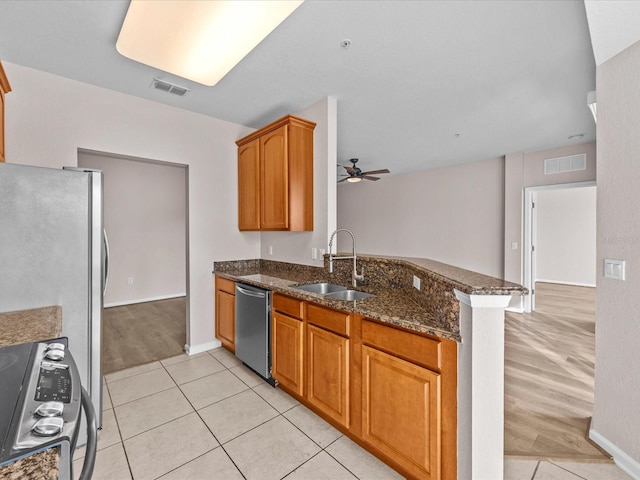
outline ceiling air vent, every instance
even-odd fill
[[[575,171],[586,170],[586,153],[577,155],[545,159],[544,164],[544,173],[545,175],[569,172]]]
[[[175,84],[156,78],[155,77],[151,85],[152,88],[156,89],[173,94],[179,96],[183,96],[191,90],[187,88],[176,84]]]

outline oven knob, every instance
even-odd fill
[[[62,402],[50,401],[40,404],[35,411],[35,414],[41,417],[56,417],[61,416],[63,412],[64,406]]]
[[[32,431],[35,435],[42,436],[53,436],[58,434],[62,431],[64,423],[63,419],[59,417],[54,417],[52,418],[44,418],[37,421],[33,427]]]
[[[64,350],[56,349],[49,349],[51,350],[47,350],[45,354],[45,358],[56,361],[59,361],[64,359],[65,354]]]
[[[48,343],[46,349],[49,350],[54,349],[61,350],[65,350],[65,345],[61,343]]]

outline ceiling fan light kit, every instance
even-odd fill
[[[256,1],[212,0],[208,1],[188,0],[174,0],[158,1],[132,0],[123,23],[116,45],[117,51],[122,55],[133,60],[207,86],[213,86],[220,80],[299,6],[304,0],[270,1],[262,0]]]
[[[353,158],[349,160],[352,164],[352,166],[342,166],[346,169],[347,173],[342,175],[343,176],[348,177],[338,181],[340,183],[346,181],[351,183],[355,183],[359,182],[363,179],[375,181],[379,180],[379,178],[371,175],[391,173],[388,169],[383,169],[371,171],[362,172],[361,169],[356,166],[358,159],[357,158]]]

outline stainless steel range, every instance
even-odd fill
[[[59,448],[59,480],[72,479],[72,458],[80,427],[81,414],[83,410],[87,419],[87,451],[80,479],[90,479],[94,467],[97,436],[97,427],[94,408],[86,391],[82,386],[77,366],[67,347],[66,337],[42,342],[27,343],[0,348],[0,456],[0,466],[51,448]]]

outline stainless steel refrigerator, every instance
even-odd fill
[[[69,338],[69,347],[78,365],[82,382],[92,399],[100,428],[102,421],[102,385],[101,352],[103,296],[105,286],[108,257],[103,227],[103,176],[101,172],[75,168],[55,169],[0,163],[0,313],[56,305],[62,306],[62,335]],[[84,427],[77,444],[84,443]]]

